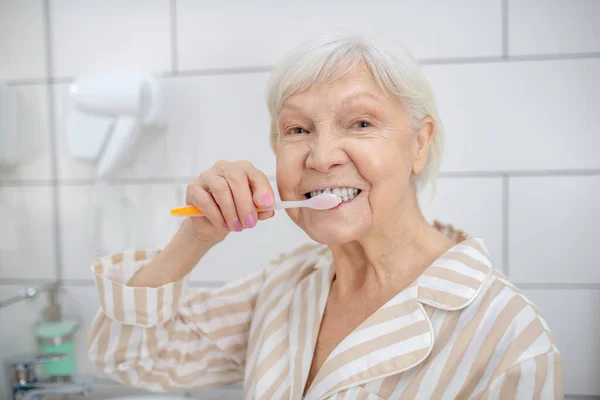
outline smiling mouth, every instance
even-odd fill
[[[329,188],[322,190],[314,191],[306,193],[305,196],[309,199],[313,197],[317,196],[323,193],[329,193],[338,196],[344,202],[350,201],[359,195],[361,191],[360,189],[348,187],[342,188],[335,188],[331,189]]]

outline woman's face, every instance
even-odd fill
[[[336,209],[317,211],[306,208],[287,209],[287,213],[313,240],[326,244],[340,244],[358,240],[376,231],[393,225],[407,210],[406,206],[414,192],[410,178],[413,172],[420,173],[425,165],[427,149],[433,128],[428,122],[426,132],[416,131],[400,101],[383,92],[365,67],[361,65],[337,80],[314,85],[307,90],[290,96],[284,104],[278,119],[280,135],[277,147],[277,181],[281,200],[305,199],[325,189],[331,189],[345,199]]]

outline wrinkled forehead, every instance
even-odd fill
[[[317,81],[307,87],[290,94],[282,103],[279,114],[297,110],[304,111],[308,109],[332,109],[347,108],[356,103],[362,102],[371,103],[381,103],[387,100],[393,100],[391,94],[383,90],[381,86],[376,80],[371,72],[364,65],[358,65],[353,69],[345,72],[330,79]]]

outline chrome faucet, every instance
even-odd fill
[[[29,354],[12,356],[5,360],[4,364],[6,380],[8,384],[8,399],[17,400],[34,400],[41,399],[45,396],[50,395],[74,394],[88,396],[91,390],[93,382],[91,378],[82,376],[74,377],[49,378],[41,379],[36,374],[36,369],[39,364],[50,362],[59,361],[65,358],[67,354],[59,353],[47,354],[33,355]]]

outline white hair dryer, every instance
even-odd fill
[[[153,127],[155,131],[164,130],[166,124],[164,113],[164,102],[162,86],[158,80],[152,77],[136,75],[121,75],[119,76],[92,76],[79,79],[69,86],[69,108],[67,118],[67,148],[74,158],[83,160],[96,161],[96,178],[101,180],[113,177],[118,170],[126,165],[138,139],[145,127]]]

